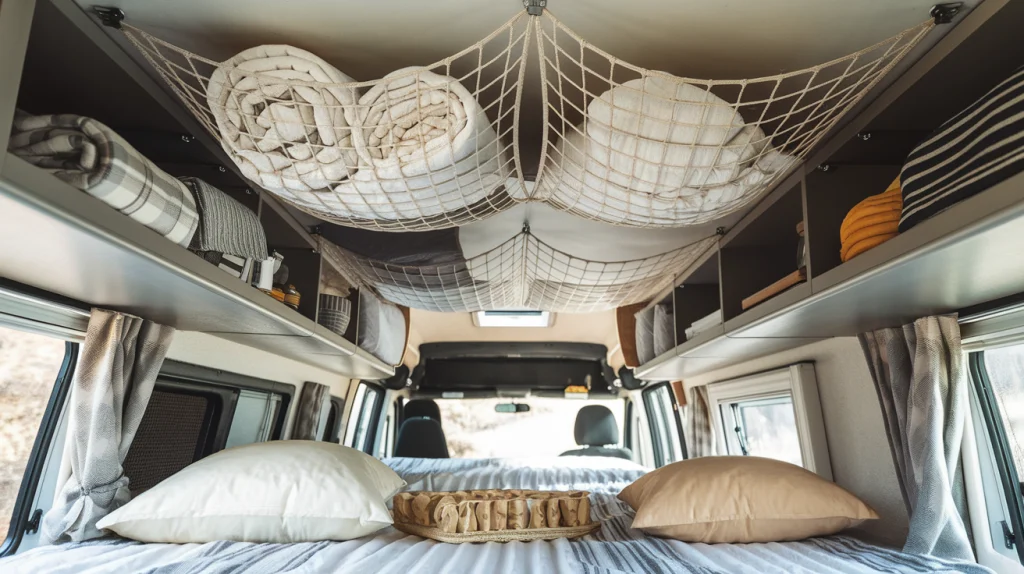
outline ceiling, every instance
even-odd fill
[[[866,47],[927,19],[935,0],[772,0],[629,0],[549,0],[547,10],[593,45],[634,64],[686,76],[719,79],[769,75],[822,63]],[[386,0],[373,2],[336,0],[120,0],[96,2],[78,0],[79,5],[116,5],[125,11],[128,22],[174,44],[215,60],[226,59],[243,49],[265,43],[288,43],[314,52],[357,80],[372,80],[401,66],[430,64],[474,44],[523,10],[518,0]],[[980,0],[967,0],[965,9],[977,4]]]

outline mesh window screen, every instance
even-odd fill
[[[123,465],[125,474],[129,479],[129,487],[133,496],[145,491],[192,463],[199,443],[203,439],[204,423],[210,399],[200,396],[166,391],[157,389],[153,393],[140,426]]]

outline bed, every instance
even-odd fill
[[[561,572],[577,574],[608,574],[629,572],[714,574],[735,572],[765,574],[833,572],[855,574],[872,572],[905,573],[930,572],[986,573],[990,571],[978,565],[910,555],[840,536],[785,543],[759,544],[691,544],[649,537],[629,528],[633,512],[614,495],[647,470],[627,460],[591,457],[567,457],[555,459],[427,459],[393,458],[385,461],[407,480],[409,490],[448,490],[482,488],[547,488],[591,490],[594,518],[603,522],[599,532],[576,541],[568,540],[451,545],[434,542],[387,528],[372,536],[345,542],[324,542],[293,544],[260,544],[225,542],[180,545],[139,543],[112,539],[37,548],[0,561],[0,570],[6,574],[36,572],[101,574],[133,572],[191,574],[239,572],[294,573],[334,572],[407,574],[413,572],[529,573],[534,572]]]

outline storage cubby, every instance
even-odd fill
[[[776,200],[767,205],[756,218],[746,218],[723,240],[720,256],[722,297],[724,320],[729,321],[744,312],[741,301],[797,271],[799,266],[798,258],[801,242],[796,226],[804,220],[801,184],[798,180]]]
[[[721,297],[719,277],[719,254],[716,250],[677,286],[673,291],[675,314],[675,327],[677,344],[681,344],[687,341],[686,330],[695,322],[721,309]]]
[[[840,228],[845,217],[854,206],[866,198],[883,193],[894,179],[899,175],[900,165],[834,165],[827,171],[815,170],[808,174],[805,180],[807,204],[807,239],[809,246],[810,266],[814,276],[820,276],[842,263],[840,256],[841,248]]]

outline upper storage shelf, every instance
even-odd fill
[[[392,375],[394,370],[347,340],[235,278],[84,193],[8,153],[0,181],[0,244],[6,246],[1,273],[9,279],[90,304],[137,314],[178,329],[207,332],[354,378],[379,379]]]
[[[858,202],[882,193],[899,174],[909,152],[941,124],[1013,74],[1024,58],[1013,23],[1024,16],[1024,4],[987,3],[966,18],[951,35],[883,92],[805,164],[802,170],[780,185],[720,240],[717,253],[720,262],[719,293],[725,321],[688,339],[677,334],[678,346],[637,368],[636,377],[649,380],[679,379],[834,336],[853,336],[869,330],[900,325],[922,316],[954,312],[1024,292],[1024,174],[1013,175],[937,214],[872,249],[842,262],[840,235],[844,217]],[[800,267],[807,267],[801,278],[754,306],[744,305],[742,299]],[[700,270],[695,266],[675,280],[684,287]],[[799,243],[791,225],[800,220],[806,241]],[[689,303],[676,292],[676,313]]]

